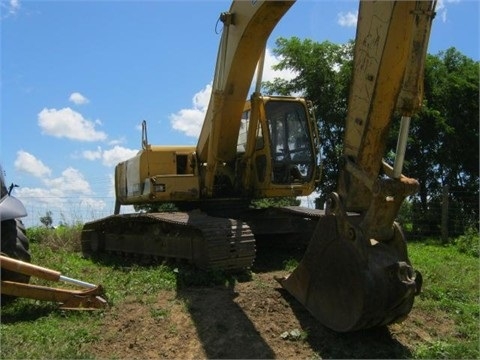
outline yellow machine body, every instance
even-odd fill
[[[293,273],[278,281],[323,324],[336,331],[351,331],[400,321],[407,316],[422,285],[421,275],[415,271],[408,257],[406,241],[401,229],[395,220],[402,202],[418,189],[418,182],[402,174],[402,164],[407,139],[409,118],[419,109],[423,93],[422,84],[424,64],[436,1],[360,1],[348,108],[337,192],[331,193],[324,212],[294,207],[253,210],[249,205],[250,200],[258,198],[309,195],[320,181],[319,152],[320,144],[316,121],[308,101],[295,97],[266,96],[260,95],[261,73],[266,42],[272,30],[295,1],[234,1],[229,11],[219,15],[223,26],[210,100],[196,147],[159,147],[148,144],[144,125],[141,151],[133,158],[118,165],[115,172],[116,204],[114,215],[85,224],[82,236],[84,253],[101,251],[156,257],[182,258],[204,268],[242,269],[250,267],[255,257],[255,239],[262,236],[286,235],[296,238],[301,233],[311,239],[303,259]],[[162,203],[173,202],[180,208],[178,212],[120,214],[121,205]],[[388,134],[397,113],[402,118],[395,162],[392,166],[384,161]],[[257,66],[257,86],[252,96],[247,98]]]
[[[179,200],[190,201],[199,199],[200,193],[200,183],[195,160],[195,147],[179,146],[154,146],[148,145],[134,157],[117,165],[115,171],[115,181],[116,197],[121,204],[129,204],[157,202],[165,202]]]
[[[120,205],[170,202],[176,203],[201,201],[210,198],[253,198],[299,196],[309,195],[314,189],[319,177],[319,168],[317,164],[319,143],[316,123],[308,104],[303,98],[270,96],[253,96],[251,101],[246,101],[242,114],[233,157],[224,162],[217,164],[215,179],[211,194],[207,189],[204,178],[209,165],[198,160],[195,147],[181,146],[154,146],[147,143],[145,139],[143,149],[134,157],[117,165],[115,171],[116,198]]]

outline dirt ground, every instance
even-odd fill
[[[138,296],[112,308],[106,312],[98,342],[88,344],[88,351],[98,358],[137,359],[199,359],[203,358],[216,359],[273,359],[360,358],[409,358],[415,346],[432,340],[425,327],[436,329],[436,336],[449,331],[452,325],[450,320],[438,321],[441,317],[436,314],[436,320],[430,318],[414,309],[403,323],[375,329],[345,334],[338,334],[324,327],[301,305],[281,287],[274,278],[288,275],[283,269],[283,260],[292,256],[291,250],[283,254],[258,253],[251,279],[228,286],[202,287],[189,287],[175,291],[162,291],[155,301],[138,302]]]

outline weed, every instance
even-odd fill
[[[177,335],[178,333],[178,329],[176,325],[174,324],[170,324],[168,328],[168,332],[172,335]]]
[[[471,343],[469,344],[455,343],[444,341],[438,340],[431,343],[423,344],[418,347],[414,352],[416,358],[423,359],[474,359],[478,358],[478,344]]]
[[[473,256],[480,257],[480,238],[478,230],[479,229],[471,228],[466,231],[464,235],[460,236],[454,240],[454,243],[460,252],[468,254]]]
[[[27,236],[30,240],[30,242],[42,244],[47,248],[54,250],[63,250],[71,252],[77,252],[81,251],[81,240],[80,240],[82,225],[78,224],[73,226],[60,226],[56,228],[37,227],[29,228],[27,230]]]
[[[417,311],[427,313],[432,322],[441,323],[447,315],[451,327],[448,334],[424,326],[431,340],[413,346],[410,356],[417,358],[480,358],[478,346],[480,338],[478,328],[480,312],[478,304],[479,286],[478,258],[459,251],[459,244],[444,246],[433,240],[428,242],[417,242],[409,244],[409,253],[413,266],[423,274],[424,281],[423,290],[414,305]],[[50,239],[52,229],[38,228],[32,232],[31,245],[32,260],[35,264],[56,270],[67,276],[89,282],[102,284],[106,292],[106,297],[110,305],[110,316],[115,319],[115,306],[141,299],[156,322],[171,316],[172,307],[160,308],[155,300],[159,291],[176,291],[179,287],[198,286],[233,286],[240,276],[220,271],[199,271],[187,265],[174,265],[142,266],[127,262],[120,257],[106,256],[101,259],[85,259],[71,247],[66,245],[69,241],[60,239]],[[18,299],[2,308],[2,322],[0,326],[0,359],[15,358],[87,359],[93,356],[88,351],[90,345],[102,338],[101,326],[104,312],[66,312],[58,310],[56,304],[25,299]],[[172,294],[172,304],[179,305],[185,311],[195,306],[190,299],[176,299]],[[299,330],[292,335],[289,330],[286,336],[293,336],[298,341],[311,341],[308,331]],[[285,270],[290,271],[299,264],[293,260],[284,262]],[[173,324],[169,325],[168,332],[175,337],[181,331]],[[253,274],[253,280],[259,286],[268,286],[261,282]],[[70,236],[66,229],[62,236]]]
[[[456,323],[449,336],[430,343],[419,346],[415,351],[415,356],[419,358],[479,358],[480,352],[478,346],[480,336],[478,331],[479,317],[478,301],[480,278],[477,259],[469,255],[458,252],[455,246],[426,245],[419,243],[413,243],[409,245],[411,262],[423,275],[424,281],[423,290],[415,304],[416,307],[435,316],[436,313],[446,313]]]
[[[177,276],[178,285],[181,287],[198,286],[210,286],[221,285],[233,288],[235,284],[236,280],[235,275],[218,269],[204,270],[200,270],[189,265],[184,265],[173,269]]]
[[[432,344],[421,345],[416,351],[417,357],[421,359],[446,359],[450,358],[449,351],[449,345],[441,341],[437,341]]]
[[[284,270],[288,272],[291,272],[298,266],[299,262],[297,259],[288,259],[283,262]]]
[[[253,278],[254,284],[255,282],[256,287],[264,289],[268,288],[270,285],[264,280],[260,277],[258,276],[254,276]]]
[[[98,320],[90,314],[76,312],[72,313],[52,312],[43,317],[38,318],[34,321],[19,322],[6,325],[2,323],[1,330],[2,349],[1,350],[1,358],[42,358],[46,356],[50,358],[61,358],[76,359],[89,358],[89,355],[82,350],[82,344],[90,343],[96,340],[96,334],[92,330],[92,325],[96,324]]]
[[[150,313],[153,319],[156,320],[160,320],[164,319],[168,317],[170,313],[170,310],[166,309],[159,309],[151,308],[150,311]]]
[[[286,331],[281,334],[280,337],[285,340],[296,341],[306,341],[308,337],[308,331],[296,329],[294,329],[290,331]]]

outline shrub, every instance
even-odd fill
[[[81,251],[81,241],[80,239],[82,228],[81,224],[67,226],[61,225],[56,228],[34,227],[27,229],[27,236],[31,242],[41,244],[50,248],[53,250],[57,250],[62,249],[66,251],[77,252]]]
[[[475,256],[480,258],[480,238],[478,230],[472,227],[467,230],[464,235],[459,236],[458,238],[454,240],[454,243],[460,252]]]

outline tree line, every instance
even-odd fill
[[[470,228],[477,228],[479,216],[478,200],[479,160],[479,62],[472,60],[452,47],[435,55],[427,54],[424,81],[424,96],[421,108],[411,121],[403,173],[410,177],[418,179],[420,186],[419,192],[407,200],[402,209],[402,221],[409,223],[411,230],[422,236],[440,235],[442,210],[441,204],[447,190],[449,203],[448,207],[450,236],[458,236]],[[336,189],[348,103],[348,98],[353,71],[353,41],[343,44],[335,44],[327,41],[320,43],[307,39],[291,38],[278,38],[273,53],[282,60],[274,67],[278,70],[290,70],[297,74],[292,80],[276,79],[263,85],[267,93],[284,95],[301,94],[313,102],[322,144],[322,155],[323,178],[318,188],[322,199]],[[394,157],[400,120],[394,119],[390,133],[385,158],[390,161]]]

